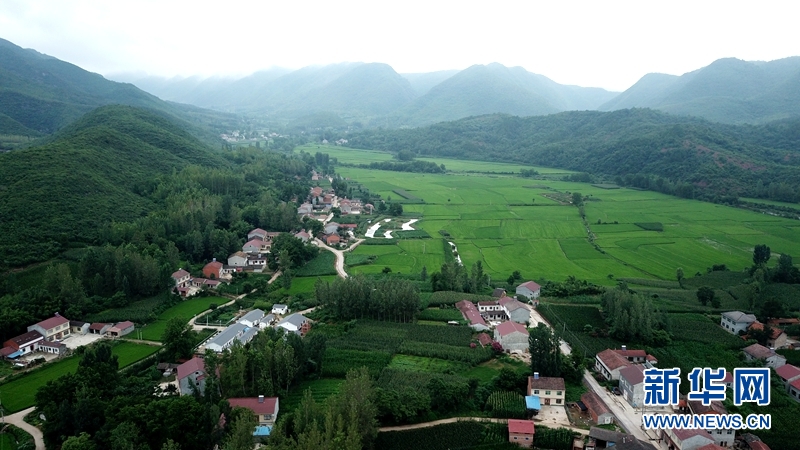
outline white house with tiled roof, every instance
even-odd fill
[[[37,331],[48,341],[59,340],[69,335],[70,333],[70,324],[68,319],[55,312],[55,316],[27,327],[27,331]]]
[[[746,314],[740,311],[729,311],[721,314],[721,326],[727,331],[735,335],[746,332],[750,325],[758,319],[752,314]]]
[[[541,286],[533,281],[528,281],[517,286],[515,292],[517,295],[521,295],[531,300],[538,299],[540,292]]]
[[[778,354],[772,349],[768,348],[756,343],[744,348],[743,350],[746,361],[757,360],[764,360],[767,366],[777,368],[786,364],[786,359],[783,355]]]

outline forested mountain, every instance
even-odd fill
[[[183,129],[185,125],[163,113],[119,105],[99,107],[57,133],[45,145],[0,154],[0,216],[0,261],[17,261],[23,255],[39,254],[40,259],[58,250],[67,241],[92,241],[103,225],[113,221],[129,221],[141,216],[153,208],[153,202],[143,195],[150,187],[154,177],[191,165],[207,167],[224,167],[227,163]]]
[[[0,38],[0,135],[40,136],[53,133],[99,106],[113,104],[121,104],[149,108],[167,113],[201,126],[192,130],[205,141],[210,142],[216,139],[215,133],[208,132],[206,124],[230,122],[232,118],[217,112],[200,110],[196,107],[170,104],[129,84],[113,82],[97,74],[86,71],[74,65],[29,49],[24,49]]]
[[[708,66],[681,76],[658,74],[648,74],[633,86],[615,98],[602,105],[599,109],[607,111],[636,107],[648,107],[675,114],[697,116],[722,123],[762,123],[773,120],[800,116],[800,56],[766,62],[751,62],[730,58],[717,60]]]
[[[356,121],[374,126],[415,126],[488,113],[506,113],[525,116],[547,114],[561,111],[595,109],[616,94],[602,89],[560,85],[541,75],[530,73],[520,67],[508,68],[499,64],[477,65],[461,71],[446,71],[400,75],[386,64],[342,63],[320,67],[308,67],[287,73],[277,69],[257,73],[235,81],[216,78],[200,81],[196,79],[160,80],[151,77],[139,78],[129,75],[122,77],[163,98],[221,110],[264,114],[289,121],[325,112],[333,113],[350,122]]]
[[[430,155],[485,160],[514,161],[586,172],[626,184],[668,192],[687,197],[706,197],[737,195],[766,197],[789,201],[800,201],[800,133],[800,119],[761,126],[736,126],[712,123],[705,120],[671,115],[648,109],[629,109],[612,112],[565,112],[553,115],[525,118],[502,115],[474,117],[417,129],[395,130],[372,130],[348,135],[350,146],[391,151],[409,150],[421,156]]]

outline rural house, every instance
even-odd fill
[[[337,234],[331,234],[324,237],[325,243],[329,246],[333,246],[338,245],[341,241],[341,237]]]
[[[230,273],[232,271],[225,268],[223,264],[214,258],[212,262],[210,262],[203,267],[202,272],[204,276],[209,279],[216,280],[223,280],[230,281],[232,277]]]
[[[776,372],[787,393],[789,390],[789,385],[794,381],[800,379],[800,368],[790,364],[786,364],[775,369],[775,373]]]
[[[313,205],[310,203],[304,203],[298,207],[297,210],[297,214],[301,215],[307,215],[312,214],[313,210]]]
[[[756,343],[744,348],[743,351],[745,356],[745,360],[749,361],[754,360],[763,360],[768,367],[777,368],[786,364],[786,358],[783,356],[778,354],[772,349],[768,348]]]
[[[248,327],[241,323],[236,323],[227,327],[207,342],[205,348],[218,353],[222,352],[234,344],[235,340],[244,334],[244,333]]]
[[[740,443],[740,448],[744,449],[757,450],[770,450],[770,447],[766,444],[757,436],[750,433],[746,433],[741,436]]]
[[[645,367],[642,365],[633,365],[620,369],[619,374],[619,388],[625,400],[634,407],[638,407],[643,405],[644,397],[644,371]]]
[[[191,280],[191,276],[189,272],[183,269],[180,269],[172,274],[172,278],[174,281],[176,288],[183,288],[188,286]]]
[[[640,441],[632,435],[596,427],[591,427],[589,432],[588,439],[585,450],[593,450],[605,448],[610,448],[622,450],[657,450],[652,444]]]
[[[522,324],[511,321],[507,321],[500,324],[495,328],[494,335],[495,340],[500,343],[503,349],[507,352],[516,350],[526,352],[529,347],[529,333],[527,328]]]
[[[279,401],[277,397],[266,397],[262,395],[257,397],[245,398],[229,398],[228,402],[232,408],[238,407],[248,409],[253,412],[256,417],[258,426],[272,426],[275,424],[279,410]]]
[[[527,298],[532,301],[539,298],[541,286],[533,281],[528,281],[517,286],[515,291],[516,295],[521,295]]]
[[[59,340],[69,335],[70,333],[70,324],[68,319],[55,312],[55,316],[27,327],[27,331],[38,331],[44,338],[44,340],[50,341]]]
[[[310,239],[311,238],[310,234],[303,229],[299,232],[295,234],[294,233],[294,237],[300,239],[303,243],[307,243]]]
[[[107,330],[106,335],[110,337],[120,337],[128,334],[134,331],[135,326],[133,322],[128,321],[124,321],[117,324],[111,327]]]
[[[525,448],[533,448],[533,444],[535,431],[535,426],[533,421],[529,420],[508,419],[508,424],[509,442],[517,444]]]
[[[713,438],[706,430],[698,429],[661,429],[661,437],[669,448],[676,450],[696,450],[708,444],[714,444]]]
[[[244,251],[240,251],[232,254],[228,257],[228,265],[234,267],[246,267],[248,260],[248,256]]]
[[[204,381],[205,377],[205,367],[203,358],[194,357],[193,358],[177,367],[177,373],[176,380],[178,383],[179,391],[180,395],[189,395],[193,394],[193,387],[197,388],[202,393],[204,390],[205,385]]]
[[[586,407],[593,421],[598,424],[611,424],[614,420],[614,416],[599,396],[594,391],[588,391],[581,396],[581,401]]]
[[[263,240],[261,241],[266,240],[267,236],[267,232],[261,228],[257,228],[252,230],[248,233],[247,238],[249,240],[256,239]]]
[[[542,404],[547,405],[564,405],[565,393],[565,382],[563,378],[557,377],[540,377],[537,371],[533,376],[528,377],[528,396],[534,395],[539,397]]]
[[[3,353],[9,353],[5,357],[14,358],[36,351],[40,343],[44,341],[44,336],[39,332],[34,330],[15,337],[6,341],[4,344],[4,349],[11,349],[11,351],[6,351]]]
[[[463,300],[456,303],[455,307],[461,312],[464,319],[468,321],[470,328],[476,331],[488,331],[489,329],[484,319],[478,311],[473,303],[468,300]]]
[[[728,312],[721,313],[721,326],[729,332],[735,335],[739,335],[745,332],[751,324],[757,320],[755,316],[751,314],[746,314],[740,311],[732,311]]]
[[[111,326],[111,324],[101,323],[92,323],[89,327],[89,334],[91,334],[104,335]]]
[[[77,321],[71,320],[70,325],[71,333],[75,334],[84,335],[88,334],[90,323],[85,322],[81,321]]]
[[[630,361],[621,355],[617,351],[610,349],[606,349],[596,355],[595,362],[595,370],[603,376],[607,380],[619,380],[620,369],[634,365]]]
[[[492,297],[499,298],[497,299],[507,296],[507,293],[505,289],[501,288],[495,288],[492,293]]]
[[[788,384],[788,394],[796,401],[800,402],[800,379],[796,379]]]
[[[783,348],[787,346],[787,336],[785,332],[781,329],[776,327],[769,327],[770,332],[770,336],[767,340],[767,346],[771,348],[778,349]],[[764,331],[764,325],[758,321],[754,321],[748,328],[748,333],[753,330],[757,330]]]
[[[240,318],[238,322],[243,324],[248,327],[255,327],[259,325],[261,321],[264,317],[264,311],[259,309],[255,309],[250,311]]]
[[[703,405],[703,401],[692,400],[688,400],[687,403],[692,414],[699,415],[715,414],[716,415],[725,415],[729,413],[720,401],[711,401],[709,405]],[[735,429],[714,429],[712,430],[707,430],[717,445],[724,447],[733,447],[735,436]]]
[[[271,313],[273,314],[284,315],[288,313],[290,311],[287,305],[283,304],[274,304],[272,307]]]
[[[497,301],[479,301],[478,304],[478,310],[481,315],[485,320],[494,321],[504,321],[508,320],[508,316],[506,315],[505,310],[501,307]]]
[[[54,342],[43,340],[38,343],[38,347],[37,350],[44,353],[48,353],[52,354],[61,355],[65,354],[67,350],[67,346],[62,342]]]
[[[276,326],[282,328],[288,332],[294,333],[303,336],[310,330],[311,326],[310,321],[306,317],[299,313],[295,313],[278,322]]]
[[[249,254],[256,254],[268,251],[267,250],[263,240],[259,239],[252,239],[245,243],[242,248],[242,252]]]
[[[498,300],[498,304],[502,307],[504,311],[509,318],[509,320],[522,324],[530,321],[530,310],[528,306],[517,300],[510,297],[504,297]]]

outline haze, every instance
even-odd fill
[[[296,68],[347,61],[384,62],[402,74],[464,68],[477,64],[497,62],[547,76],[558,83],[600,87],[621,92],[647,73],[658,72],[679,75],[726,56],[748,60],[772,60],[800,54],[800,43],[795,22],[800,6],[791,1],[759,3],[756,9],[751,2],[691,2],[687,1],[541,2],[514,1],[481,3],[414,1],[335,1],[254,2],[233,0],[198,8],[196,2],[168,1],[61,1],[3,0],[0,5],[0,37],[108,76],[132,72],[163,76],[243,75],[271,67]]]

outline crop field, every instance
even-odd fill
[[[466,365],[461,363],[435,358],[398,354],[393,357],[388,367],[394,369],[429,372],[442,373],[450,371],[458,373],[468,368]]]
[[[423,267],[427,267],[428,272],[431,273],[439,268],[445,261],[441,239],[409,239],[407,240],[398,240],[395,245],[361,245],[352,252],[353,255],[378,256],[372,264],[352,267],[348,272],[357,273],[380,273],[384,267],[390,267],[394,273],[420,273]]]
[[[80,360],[80,356],[72,356],[46,365],[23,376],[0,386],[0,390],[6,393],[3,398],[3,405],[6,412],[15,412],[33,406],[37,390],[48,382],[67,374],[73,373],[77,370]],[[156,352],[158,347],[127,342],[121,342],[113,346],[112,353],[118,356],[119,367],[122,368],[130,365]]]
[[[293,412],[301,402],[306,391],[310,389],[313,399],[319,404],[323,403],[328,398],[338,393],[340,385],[345,381],[342,379],[321,379],[317,380],[305,380],[301,382],[291,390],[290,394],[280,400],[280,407],[282,411]]]
[[[211,304],[221,305],[229,301],[221,297],[203,297],[201,298],[193,298],[185,300],[161,313],[156,321],[141,328],[141,339],[153,341],[161,341],[167,322],[171,319],[177,317],[184,319],[188,322],[192,317],[199,313],[208,309]]]
[[[467,268],[480,259],[492,279],[504,279],[515,270],[520,270],[525,278],[540,280],[562,280],[570,275],[599,284],[614,285],[616,278],[636,278],[674,280],[676,269],[681,266],[688,277],[715,264],[725,264],[734,272],[750,265],[753,246],[764,243],[770,246],[775,260],[780,253],[800,254],[800,222],[727,206],[677,198],[658,193],[624,188],[608,189],[583,183],[523,178],[500,172],[519,172],[507,163],[493,175],[470,173],[426,174],[382,171],[343,167],[339,172],[386,198],[401,200],[395,191],[406,192],[423,200],[425,204],[406,204],[403,210],[423,217],[415,226],[437,238],[441,230],[448,232]],[[352,269],[364,272],[377,272],[386,267],[404,273],[417,272],[426,264],[430,274],[441,262],[431,259],[426,263],[416,262],[417,254],[393,248],[371,265]],[[574,205],[558,203],[544,195],[564,197],[579,191],[585,198],[586,225]],[[343,161],[357,162],[365,154],[388,159],[388,154],[338,148],[330,153]],[[479,171],[486,163],[463,161],[463,165],[436,159],[448,167]],[[635,224],[661,224],[663,231],[643,228]],[[369,248],[361,248],[357,253],[378,255]],[[597,248],[590,242],[587,224]]]

